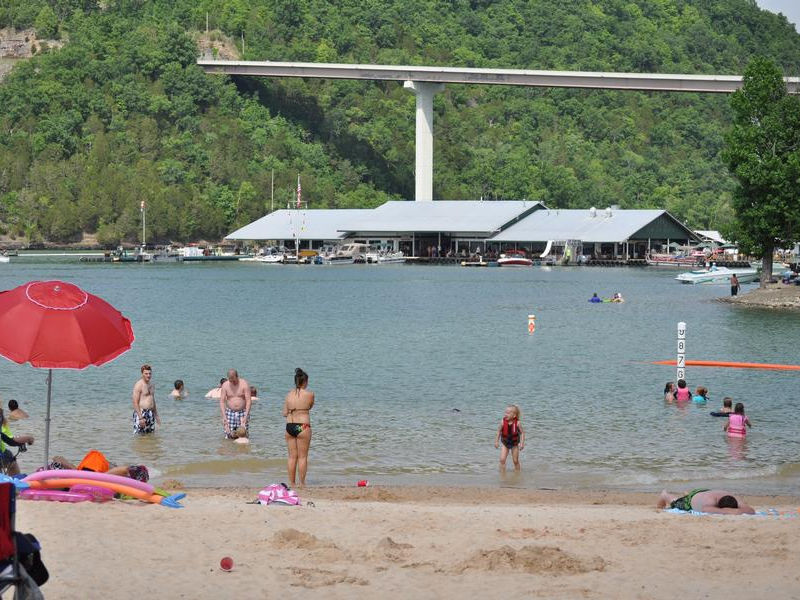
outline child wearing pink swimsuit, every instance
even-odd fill
[[[729,437],[738,438],[746,438],[746,428],[752,426],[748,417],[745,416],[743,403],[740,402],[735,405],[734,412],[730,414],[728,423],[724,425],[724,429]]]

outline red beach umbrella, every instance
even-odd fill
[[[35,367],[48,369],[47,407],[44,464],[48,463],[52,369],[83,369],[91,365],[99,366],[108,362],[130,349],[134,336],[130,321],[106,301],[85,291],[71,283],[59,281],[34,281],[0,293],[0,355],[19,364],[28,363]]]

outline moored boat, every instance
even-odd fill
[[[704,261],[704,256],[660,254],[651,253],[646,256],[646,263],[651,266],[673,268],[690,268],[700,266]]]
[[[736,275],[740,283],[745,283],[752,282],[758,279],[758,271],[755,269],[730,269],[726,267],[721,267],[713,266],[709,269],[704,269],[696,270],[679,274],[675,279],[683,283],[692,284],[729,284],[732,276]]]
[[[498,266],[508,267],[509,266],[532,266],[533,261],[527,257],[525,252],[521,250],[506,250],[505,253],[501,254],[497,261]]]

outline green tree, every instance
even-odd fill
[[[800,183],[800,98],[788,95],[781,71],[772,60],[756,57],[745,70],[742,89],[733,94],[730,102],[734,112],[734,124],[727,137],[724,157],[738,184],[734,192],[733,203],[735,214],[733,232],[742,250],[762,256],[761,288],[771,279],[773,253],[776,247],[785,246],[795,241],[800,233],[800,195],[798,191]]]
[[[48,5],[43,7],[39,12],[34,22],[34,26],[36,30],[38,38],[45,39],[53,39],[57,37],[58,33],[58,20],[56,15],[52,8]]]

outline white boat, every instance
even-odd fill
[[[279,264],[283,263],[287,253],[285,249],[286,248],[268,247],[255,257],[258,262],[265,264]]]
[[[333,255],[328,257],[326,264],[352,264],[357,261],[361,262],[365,262],[365,257],[370,248],[367,245],[362,243],[348,243],[339,247]]]
[[[391,264],[393,263],[398,264],[406,262],[406,257],[402,251],[392,252],[387,251],[379,254],[377,260],[379,264]]]
[[[498,266],[510,267],[513,266],[532,266],[533,261],[527,257],[524,251],[520,250],[507,250],[501,254],[497,261]]]
[[[9,257],[4,255],[0,255],[0,263],[8,263],[10,262],[10,258]]]
[[[383,245],[379,247],[370,247],[365,255],[365,259],[368,264],[381,264],[404,263],[406,262],[406,258],[402,251],[394,251],[388,246]]]
[[[725,267],[712,266],[711,268],[698,270],[682,273],[675,278],[678,281],[688,284],[730,284],[730,280],[733,275],[736,275],[740,283],[746,283],[756,281],[759,275],[757,270],[752,268],[732,269]]]

